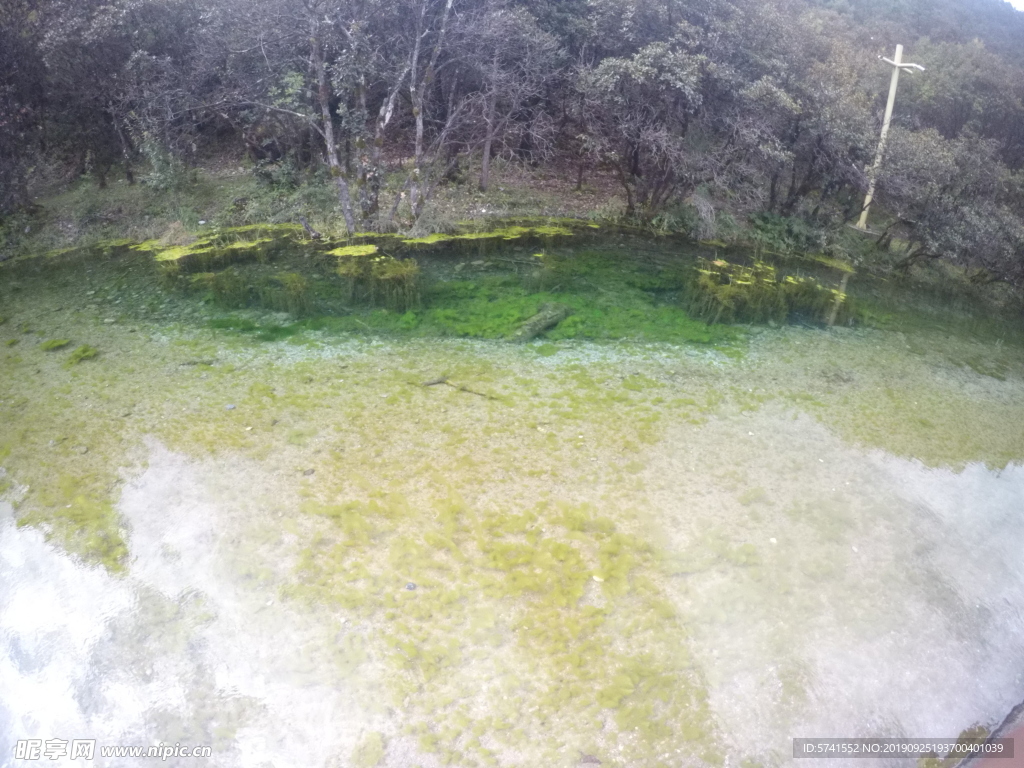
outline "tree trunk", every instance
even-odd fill
[[[489,176],[492,145],[496,130],[495,121],[497,102],[497,82],[499,58],[497,48],[492,58],[491,79],[491,92],[488,99],[485,118],[486,124],[486,132],[482,158],[480,184],[480,191],[486,192],[489,182]]]
[[[331,175],[337,184],[339,200],[345,220],[348,233],[352,234],[357,231],[349,186],[338,156],[333,127],[333,120],[330,112],[331,90],[326,71],[320,34],[320,22],[316,19],[311,38],[313,64],[318,83],[318,98],[321,108],[323,127],[322,132],[326,147],[326,153]]]
[[[455,0],[446,0],[437,37],[429,62],[420,77],[419,62],[422,40],[426,34],[425,19],[429,0],[422,0],[416,39],[410,61],[410,94],[415,122],[414,165],[410,187],[410,204],[414,219],[420,216],[424,201],[421,190],[423,167],[423,154],[424,120],[423,107],[426,88],[432,81],[438,56],[443,45],[447,27],[447,22]]]
[[[381,105],[376,122],[372,148],[370,154],[370,165],[366,180],[370,209],[375,215],[379,208],[380,185],[382,176],[381,168],[384,137],[385,130],[394,113],[395,104],[405,78],[411,70],[407,67],[399,77],[388,97]]]
[[[119,139],[124,163],[124,167],[126,179],[129,185],[134,185],[135,181],[134,175],[131,166],[131,150],[130,145],[120,124],[115,117],[111,117],[111,120]]]

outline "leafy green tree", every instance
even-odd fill
[[[965,44],[921,42],[915,46],[915,58],[927,67],[927,76],[908,78],[906,83],[901,82],[900,111],[919,124],[936,129],[947,138],[955,138],[966,131],[999,142],[1001,156],[1012,168],[1024,167],[1024,69],[1014,66],[987,50],[979,39]]]
[[[997,277],[1018,281],[1024,278],[1024,193],[1019,176],[1012,175],[999,160],[998,143],[967,132],[954,139],[946,139],[933,129],[915,132],[895,127],[879,181],[880,197],[897,215],[908,233],[909,249],[904,268],[925,259],[945,258],[968,267],[982,267]]]

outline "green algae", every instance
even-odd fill
[[[237,269],[230,267],[219,272],[203,272],[192,275],[189,282],[192,289],[208,291],[217,305],[230,308],[241,308],[247,306],[250,300],[251,288]]]
[[[303,275],[293,272],[283,272],[274,275],[265,283],[257,289],[260,304],[264,307],[277,311],[287,312],[293,315],[298,316],[309,314],[313,308],[310,283]]]
[[[164,246],[159,239],[151,239],[137,243],[130,246],[131,250],[142,252],[155,252],[161,250]]]
[[[304,233],[304,228],[299,224],[284,222],[286,223],[263,223],[243,225],[231,227],[225,227],[215,231],[218,235],[235,236],[250,234],[254,234],[258,237],[268,234],[300,234]]]
[[[404,245],[410,246],[433,245],[453,240],[455,236],[437,233],[414,238],[406,238],[399,241]]]
[[[217,270],[233,264],[251,261],[265,262],[278,253],[287,249],[296,239],[296,233],[302,230],[292,225],[255,225],[207,232],[185,244],[168,245],[159,240],[151,240],[131,246],[131,250],[149,253],[165,277],[172,280],[182,273]]]
[[[351,765],[357,768],[374,768],[380,763],[384,756],[384,742],[383,735],[378,732],[373,732],[364,737],[353,753],[351,761]]]
[[[959,469],[971,461],[981,461],[993,468],[1001,468],[1024,457],[1024,437],[1016,426],[1020,417],[1019,407],[998,397],[954,396],[947,390],[930,382],[918,381],[911,387],[882,387],[872,391],[859,390],[848,395],[842,405],[833,404],[826,410],[816,410],[817,417],[837,430],[846,439],[856,444],[882,448],[895,455],[915,458],[930,466],[948,466]]]
[[[382,254],[371,259],[368,284],[370,299],[373,304],[382,305],[395,312],[404,313],[420,304],[420,290],[419,286],[420,268],[417,262],[411,259],[400,260]]]
[[[67,361],[67,365],[75,365],[84,361],[96,358],[99,354],[99,350],[89,345],[81,345],[72,352]]]
[[[308,315],[313,311],[314,299],[311,283],[305,276],[294,272],[280,272],[252,277],[246,275],[233,266],[218,272],[202,272],[189,275],[186,285],[186,292],[201,294],[218,306],[233,309],[239,309],[254,305],[270,310],[289,313],[296,316]],[[229,323],[220,327],[232,327]],[[239,330],[252,330],[246,327]]]
[[[327,255],[342,257],[354,257],[369,256],[378,252],[378,245],[369,244],[367,245],[353,245],[340,247],[327,252]]]
[[[187,258],[194,256],[199,256],[211,254],[212,250],[210,246],[202,245],[198,246],[192,244],[183,246],[175,246],[159,249],[154,249],[154,259],[158,262],[180,262]]]
[[[259,238],[252,240],[240,240],[224,245],[223,249],[227,251],[239,251],[260,252],[267,243],[275,242],[272,238]]]
[[[818,322],[835,319],[844,324],[853,317],[850,298],[840,288],[828,288],[813,277],[779,273],[775,266],[756,260],[750,265],[737,264],[718,258],[713,260],[703,259],[698,262],[688,292],[687,307],[693,315],[709,323],[723,322],[782,323],[794,316],[804,316]]]
[[[497,339],[510,337],[521,323],[533,316],[544,303],[563,304],[573,309],[574,314],[544,335],[547,339],[617,339],[630,338],[640,340],[709,343],[728,343],[737,337],[727,329],[710,327],[703,322],[691,319],[680,307],[659,304],[643,291],[623,286],[616,290],[569,293],[530,292],[510,278],[486,278],[479,281],[453,281],[435,284],[426,295],[427,310],[418,316],[417,335],[447,335]]]
[[[47,351],[51,351],[63,348],[67,346],[72,342],[68,339],[50,339],[40,344],[40,349]]]
[[[381,644],[389,648],[408,719],[421,723],[420,748],[442,754],[461,752],[469,759],[487,759],[495,747],[513,748],[523,736],[511,723],[532,734],[535,745],[556,738],[563,725],[614,714],[600,740],[610,748],[620,732],[639,736],[632,748],[638,756],[687,745],[675,725],[682,720],[693,725],[685,733],[703,747],[713,730],[702,684],[693,674],[680,642],[686,637],[674,609],[651,579],[658,571],[652,547],[639,538],[615,531],[616,526],[589,505],[543,504],[516,514],[474,508],[457,496],[436,502],[432,512],[415,511],[401,496],[379,495],[334,506],[306,505],[306,511],[335,521],[339,535],[334,544],[329,536],[300,554],[300,584],[286,590],[288,597],[325,602],[365,618],[383,617]],[[428,723],[456,719],[457,713],[435,702],[478,696],[471,678],[461,682],[452,674],[481,653],[451,640],[452,627],[481,646],[523,658],[527,672],[504,692],[509,702],[484,724],[488,742],[470,739],[462,728],[433,731]],[[611,651],[613,635],[627,627],[643,652]],[[608,603],[601,607],[583,601],[588,589],[598,589]],[[405,581],[416,584],[414,591],[400,589]]]
[[[550,241],[553,237],[573,237],[573,231],[567,227],[551,224],[531,226],[522,226],[514,225],[483,231],[473,231],[454,234],[442,234],[438,233],[415,238],[406,238],[399,241],[402,245],[407,247],[434,246],[444,243],[452,246],[493,243],[508,243],[531,240]]]
[[[66,550],[82,557],[88,561],[100,564],[112,572],[122,571],[125,567],[128,550],[119,527],[119,519],[109,501],[81,489],[91,484],[73,476],[61,475],[56,482],[39,495],[38,500],[41,506],[18,518],[18,526],[37,526],[45,523],[48,539],[59,541]]]
[[[390,255],[378,253],[376,246],[353,246],[345,249],[351,252],[340,257],[334,270],[344,281],[343,295],[346,301],[361,300],[377,306],[384,306],[397,313],[404,313],[420,304],[420,265],[413,259],[397,259]]]
[[[643,466],[640,445],[659,438],[663,425],[655,420],[646,439],[644,421],[656,415],[682,421],[747,403],[728,387],[714,399],[715,380],[684,379],[681,394],[654,370],[616,363],[614,376],[605,363],[537,369],[562,359],[517,353],[514,375],[506,362],[486,363],[484,351],[454,352],[446,347],[413,345],[380,372],[375,361],[318,359],[316,363],[256,364],[251,370],[224,365],[182,368],[170,393],[159,379],[146,384],[146,428],[177,450],[193,455],[245,453],[294,474],[316,460],[316,475],[302,488],[297,570],[281,592],[296,603],[332,607],[366,630],[365,640],[346,635],[335,660],[342,675],[380,669],[389,705],[397,708],[420,746],[446,760],[503,764],[527,743],[538,764],[560,760],[562,747],[615,757],[620,736],[626,743],[622,759],[644,764],[677,748],[691,760],[714,758],[719,747],[705,686],[688,655],[687,623],[662,588],[670,560],[650,544],[657,539],[616,496],[588,504],[557,500],[562,488],[587,485],[571,466],[605,447],[626,454],[593,477],[611,475],[626,488],[624,464]],[[764,558],[754,545],[711,538],[691,554],[712,556],[717,565],[753,573]],[[97,392],[117,391],[117,401],[140,399],[117,359],[107,370],[92,366],[87,377]],[[177,368],[177,360],[220,355],[221,338],[160,352],[160,369]],[[449,388],[421,388],[441,371],[472,388],[507,395],[513,407],[496,405]],[[44,399],[24,413],[3,404],[13,429],[48,422],[39,415]],[[517,485],[557,490],[549,503],[519,500]],[[222,402],[196,404],[208,392],[237,392],[238,409],[225,413]],[[60,508],[41,505],[32,525],[56,520]],[[792,365],[801,370],[811,361],[837,353],[808,350]],[[292,436],[312,419],[320,428],[297,443]],[[267,325],[234,321],[237,330],[259,334]],[[865,349],[883,372],[891,364],[867,343]],[[415,493],[415,484],[432,475],[430,498]],[[814,392],[831,409],[842,405],[832,394]],[[625,636],[636,640],[630,651],[615,640]],[[496,670],[486,666],[494,658],[508,659]],[[43,450],[49,431],[27,455]],[[483,724],[479,735],[462,722]],[[490,500],[479,499],[478,488],[487,488]]]

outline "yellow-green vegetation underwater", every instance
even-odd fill
[[[189,263],[167,289],[145,254],[9,272],[0,289],[5,322],[0,328],[0,491],[16,508],[19,525],[38,528],[68,553],[120,575],[132,568],[131,532],[116,511],[124,481],[145,464],[147,438],[200,462],[242,456],[279,483],[278,518],[253,513],[251,535],[275,542],[280,561],[245,565],[245,576],[293,610],[347,626],[331,663],[341,680],[373,675],[393,716],[353,748],[351,765],[382,765],[393,742],[402,741],[425,761],[447,765],[571,765],[592,754],[608,765],[723,765],[730,751],[709,702],[708,684],[691,653],[692,621],[676,597],[679,556],[666,541],[671,522],[653,514],[643,474],[670,430],[690,429],[696,442],[708,421],[727,421],[769,407],[814,418],[849,444],[955,469],[977,461],[996,468],[1024,459],[1024,355],[1020,333],[951,336],[946,329],[822,328],[739,329],[704,324],[685,314],[679,296],[691,274],[673,267],[634,268],[605,249],[577,255],[555,249],[510,254],[511,273],[497,270],[498,257],[458,258],[413,293],[405,283],[360,312],[330,314],[347,263],[379,257],[388,245],[324,247],[302,275],[292,265],[238,261],[223,238],[172,259]],[[548,300],[567,304],[575,313],[536,344],[522,346],[438,337],[504,338]],[[756,545],[728,538],[697,557],[693,569],[747,569],[761,562]],[[370,260],[346,277],[360,282],[345,295],[372,294]],[[739,503],[756,511],[766,492],[738,482]],[[501,238],[564,237],[568,231],[529,232],[511,228]],[[696,468],[718,476],[732,468],[711,466]]]

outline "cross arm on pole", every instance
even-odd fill
[[[924,67],[915,63],[906,63],[894,61],[886,57],[879,56],[879,59],[891,65],[904,69],[916,69],[920,71],[926,71]]]

